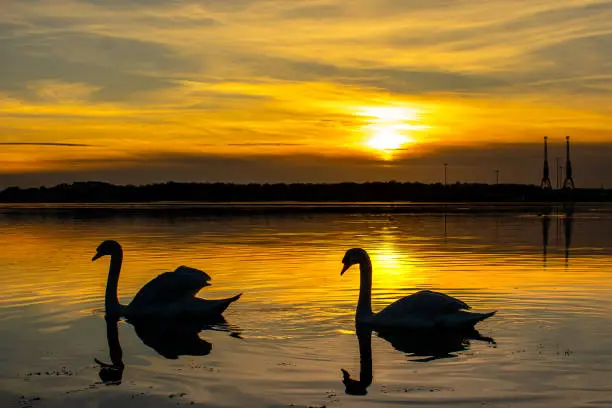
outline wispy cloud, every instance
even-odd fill
[[[0,16],[0,61],[0,94],[0,141],[7,147],[11,140],[51,140],[57,146],[104,146],[105,150],[82,158],[88,160],[133,156],[141,151],[170,154],[198,148],[213,154],[232,154],[251,158],[279,152],[307,157],[364,157],[364,141],[371,137],[357,113],[363,106],[407,106],[419,112],[418,122],[428,129],[405,131],[418,143],[420,155],[446,147],[506,143],[540,142],[543,135],[574,135],[578,140],[602,144],[612,140],[612,75],[612,25],[612,1],[598,0],[462,0],[314,0],[306,3],[269,0],[237,0],[226,2],[195,0],[172,2],[157,0],[32,0],[7,2]],[[13,169],[46,166],[51,152],[0,152],[0,161]],[[60,152],[69,160],[77,148]]]
[[[50,142],[0,142],[0,145],[9,146],[44,146],[67,147],[89,147],[94,146],[90,144],[72,143]]]
[[[251,143],[248,142],[244,143],[229,143],[228,146],[304,146],[304,144],[302,143],[274,143],[270,142],[256,143]]]

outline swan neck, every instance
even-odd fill
[[[371,299],[372,275],[372,265],[369,257],[360,263],[360,291],[356,314],[357,319],[368,318],[372,316]]]
[[[107,314],[117,315],[121,312],[121,307],[119,303],[117,293],[119,277],[121,269],[123,257],[122,249],[117,251],[117,252],[111,255],[111,258],[107,283],[105,297],[105,309]]]

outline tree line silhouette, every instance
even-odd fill
[[[612,189],[542,190],[539,186],[519,184],[498,184],[458,183],[447,185],[439,183],[428,184],[415,182],[391,182],[339,183],[309,183],[277,184],[189,183],[172,182],[144,185],[117,185],[101,182],[78,182],[50,187],[26,188],[10,187],[0,192],[0,203],[105,203],[179,201],[194,202],[263,202],[286,201],[311,202],[384,202],[391,201],[434,202],[511,202],[592,201],[597,202],[612,201]]]

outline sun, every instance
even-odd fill
[[[401,134],[395,129],[391,127],[383,127],[374,131],[375,134],[367,141],[367,145],[373,149],[382,150],[395,150],[400,148],[409,141],[409,138]]]
[[[419,113],[416,109],[405,107],[394,106],[390,107],[367,107],[360,110],[359,115],[366,117],[366,123],[363,127],[364,131],[369,135],[365,143],[369,148],[379,151],[386,155],[392,151],[401,149],[404,145],[415,141],[407,132],[417,129],[423,128],[423,126],[415,124],[418,119]]]

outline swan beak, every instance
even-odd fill
[[[102,256],[100,253],[96,253],[92,258],[92,262],[96,260]]]
[[[342,271],[341,269],[341,274],[340,274],[341,276],[349,269],[351,265],[347,263],[346,262],[343,266]]]

